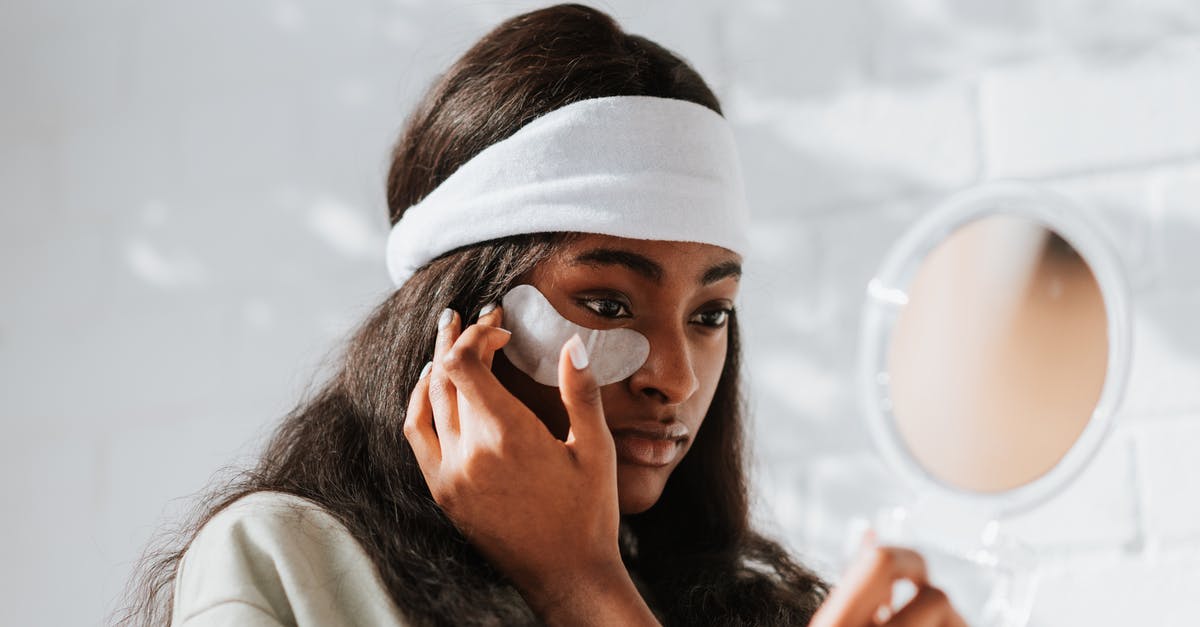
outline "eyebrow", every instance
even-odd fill
[[[660,264],[640,254],[625,250],[606,248],[596,248],[584,252],[574,257],[570,265],[615,266],[622,266],[656,283],[661,283],[664,275],[664,270]],[[740,279],[742,272],[741,265],[736,261],[726,261],[713,266],[704,271],[698,282],[703,285],[708,285],[729,277]]]
[[[700,281],[702,285],[708,285],[729,277],[739,280],[742,274],[741,264],[736,261],[728,261],[711,267],[704,272]]]

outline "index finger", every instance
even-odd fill
[[[433,361],[434,365],[429,375],[429,395],[439,438],[444,449],[458,438],[459,427],[457,397],[455,387],[445,372],[444,363],[445,357],[459,337],[460,330],[458,313],[448,307],[439,316]]]
[[[502,307],[497,303],[493,302],[484,306],[481,310],[477,318],[476,324],[493,327],[500,328],[503,318]],[[492,366],[494,355],[494,351],[488,351],[483,354],[483,361],[490,370]]]

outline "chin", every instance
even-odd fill
[[[660,499],[669,471],[638,466],[634,466],[618,463],[617,473],[619,510],[622,515],[642,513],[654,505]]]

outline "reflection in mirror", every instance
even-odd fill
[[[899,435],[918,463],[937,480],[955,487],[978,492],[999,492],[1019,487],[1047,473],[1065,454],[1087,426],[1103,387],[1108,355],[1107,315],[1100,287],[1087,263],[1067,241],[1035,220],[1012,215],[989,215],[956,230],[921,263],[908,290],[908,302],[895,324],[887,356],[891,405]]]

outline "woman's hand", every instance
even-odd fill
[[[890,627],[966,627],[966,623],[955,611],[944,593],[929,584],[924,560],[918,553],[903,548],[876,546],[872,535],[867,535],[856,560],[840,582],[832,591],[810,623],[810,627],[861,627],[883,625]],[[908,580],[917,587],[916,595],[904,606],[893,614],[891,610],[893,584],[900,579]]]
[[[619,510],[617,497],[615,448],[602,409],[599,390],[587,364],[586,349],[576,336],[563,347],[558,360],[561,395],[571,422],[567,441],[557,441],[537,416],[507,390],[491,372],[493,355],[511,338],[509,332],[498,327],[502,314],[497,306],[460,333],[459,315],[447,309],[440,320],[432,365],[413,390],[403,428],[435,500],[467,538],[495,566],[509,578],[547,623],[556,618],[573,623],[618,619],[623,622],[653,620],[622,563],[618,545]],[[603,614],[633,607],[634,614]]]

